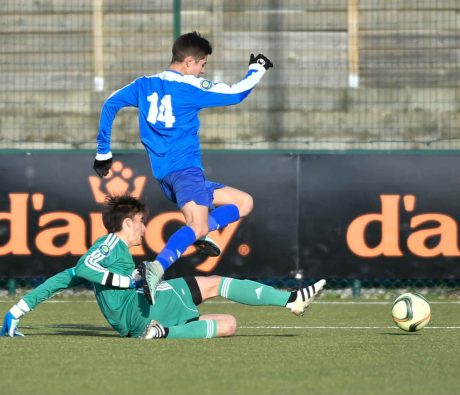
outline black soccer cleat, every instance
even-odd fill
[[[149,304],[152,305],[153,303],[152,294],[151,296],[150,290],[147,283],[146,276],[146,272],[144,263],[141,263],[138,267],[138,269],[139,273],[142,278],[142,285],[144,296]]]
[[[220,255],[221,254],[221,250],[217,243],[212,240],[207,234],[206,236],[200,239],[199,239],[193,244],[201,254],[206,255],[212,257],[216,257]]]

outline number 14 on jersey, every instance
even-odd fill
[[[172,128],[175,121],[175,117],[173,114],[171,99],[171,95],[165,95],[161,100],[159,104],[158,99],[158,95],[155,91],[153,94],[147,97],[147,99],[150,103],[149,113],[147,119],[149,123],[155,124],[159,121],[164,123],[166,128]]]

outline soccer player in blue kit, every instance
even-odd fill
[[[107,175],[112,165],[112,155],[110,145],[112,124],[118,111],[125,107],[137,107],[141,141],[148,153],[153,174],[158,181],[166,198],[177,204],[184,216],[186,224],[173,234],[153,262],[145,262],[146,296],[150,303],[154,303],[155,290],[166,269],[173,264],[190,245],[195,244],[200,251],[212,256],[220,255],[220,248],[206,235],[211,231],[222,228],[252,212],[253,198],[247,193],[231,187],[205,179],[201,157],[199,138],[199,111],[205,108],[238,104],[246,98],[268,69],[274,66],[272,62],[262,54],[250,56],[248,72],[242,80],[232,85],[218,83],[202,78],[208,58],[213,51],[209,41],[195,31],[181,36],[173,43],[171,64],[167,70],[155,75],[141,77],[111,95],[103,105],[97,139],[97,153],[94,164],[94,169],[100,177]]]

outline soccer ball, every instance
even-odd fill
[[[426,299],[421,295],[417,293],[404,293],[397,298],[393,304],[392,313],[393,320],[398,327],[403,330],[409,332],[414,332],[420,330],[427,325],[430,320],[431,309]]]

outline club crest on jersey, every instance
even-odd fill
[[[98,249],[101,254],[106,257],[110,255],[110,249],[107,245],[103,244],[98,248]]]
[[[207,80],[203,80],[201,83],[201,87],[206,90],[208,90],[212,88],[213,84],[211,81]]]

